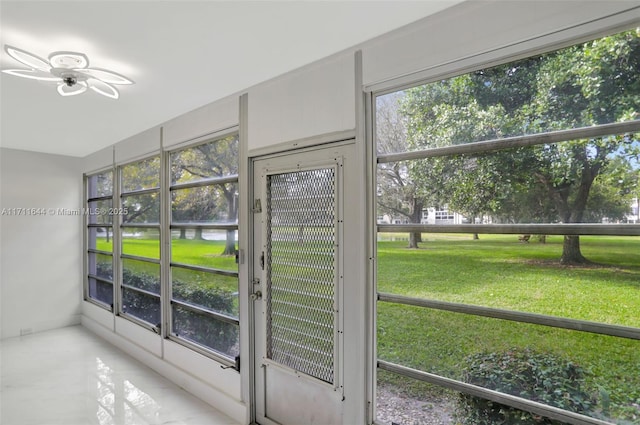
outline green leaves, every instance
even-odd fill
[[[397,152],[422,150],[523,135],[638,119],[640,113],[640,34],[633,30],[567,48],[446,79],[377,98],[378,152]],[[439,156],[407,162],[392,171],[390,163],[379,166],[379,197],[383,212],[413,217],[412,200],[418,198],[425,207],[446,206],[473,222],[477,218],[490,217],[492,223],[562,222],[566,223],[623,220],[630,209],[627,194],[637,185],[632,178],[623,178],[623,187],[607,176],[608,172],[636,176],[640,167],[640,141],[637,133],[560,142],[474,155]],[[389,197],[396,199],[395,206],[390,207]]]
[[[481,353],[469,356],[464,376],[464,381],[480,386],[574,412],[594,416],[591,410],[595,404],[593,392],[585,387],[585,370],[571,361],[548,353],[538,353],[528,349],[515,348],[504,352]],[[501,424],[560,424],[558,422],[477,397],[466,395],[461,395],[458,403],[457,414],[464,424],[486,425]]]

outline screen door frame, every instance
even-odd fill
[[[310,423],[323,417],[332,422],[341,423],[345,418],[343,412],[365,411],[364,401],[360,398],[345,399],[345,378],[363,385],[363,373],[359,370],[345,374],[345,344],[364,347],[359,341],[360,332],[351,340],[345,342],[345,282],[345,268],[355,270],[357,262],[351,261],[353,252],[345,258],[346,244],[357,244],[355,237],[350,243],[345,236],[345,192],[349,197],[347,175],[348,165],[354,158],[354,144],[352,140],[254,158],[252,162],[252,177],[253,187],[251,203],[252,223],[252,260],[253,264],[251,278],[254,293],[252,305],[253,341],[253,415],[257,423],[265,424]],[[265,286],[266,270],[262,270],[261,265],[264,261],[261,256],[266,246],[266,176],[332,167],[335,171],[336,203],[335,301],[337,308],[334,321],[335,332],[333,372],[333,382],[327,382],[266,358],[266,313]],[[278,402],[273,400],[270,393],[281,393],[282,387],[270,385],[269,379],[282,380],[282,385],[295,388],[295,395],[305,393],[313,403],[302,403],[298,412],[294,408],[289,419],[281,415],[296,404],[287,401],[289,407],[275,406]],[[349,326],[353,329],[364,321],[350,320]],[[363,354],[351,349],[350,359]],[[362,313],[359,307],[353,309],[354,315]],[[351,270],[352,281],[359,274]],[[346,212],[355,219],[357,214]],[[355,196],[353,184],[350,195]],[[351,389],[360,393],[360,389]],[[349,418],[354,413],[348,413]]]

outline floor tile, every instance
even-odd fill
[[[231,418],[191,395],[149,368],[80,326],[75,326],[0,341],[0,424],[5,425],[238,425]]]

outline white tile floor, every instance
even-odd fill
[[[230,425],[237,424],[230,418],[181,389],[149,368],[80,326],[74,326],[17,338],[11,338],[0,342],[1,389],[0,394],[0,424],[5,425]]]

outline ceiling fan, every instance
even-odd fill
[[[6,69],[1,71],[7,74],[25,78],[58,83],[57,90],[61,96],[71,96],[83,93],[89,89],[107,97],[115,99],[119,99],[119,91],[112,85],[126,85],[133,84],[132,80],[114,72],[98,68],[89,68],[89,61],[87,56],[81,53],[65,51],[54,52],[49,55],[48,61],[28,52],[5,44],[5,50],[12,58],[30,68],[28,69]]]

